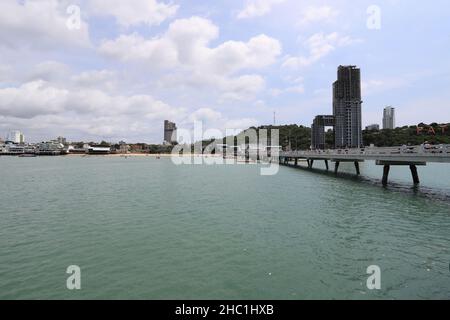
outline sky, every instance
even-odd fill
[[[309,126],[316,114],[332,114],[332,85],[339,65],[355,65],[361,68],[363,95],[363,126],[381,122],[383,107],[395,106],[397,126],[450,121],[450,3],[446,0],[421,1],[417,0],[335,0],[331,1],[275,0],[49,0],[1,0],[0,5],[0,137],[4,138],[10,130],[22,130],[30,143],[64,136],[70,141],[116,141],[161,143],[163,138],[163,121],[167,119],[176,122],[179,128],[191,129],[195,121],[202,121],[204,130],[246,129],[251,126],[273,124],[275,111],[277,124],[295,124]]]

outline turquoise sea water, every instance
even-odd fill
[[[168,159],[143,158],[80,157],[19,158],[0,157],[0,299],[411,299],[450,299],[450,165],[431,165],[418,169],[423,184],[418,188],[413,188],[408,168],[391,168],[391,185],[387,188],[380,187],[382,169],[369,162],[362,165],[362,178],[354,178],[352,166],[342,165],[343,174],[339,177],[314,171],[284,167],[274,176],[261,176],[257,165],[212,166],[176,166]],[[70,265],[81,266],[81,291],[71,291],[66,288],[66,268]],[[366,286],[368,265],[379,265],[382,271],[382,290],[370,291]]]

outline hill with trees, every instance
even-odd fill
[[[427,124],[422,123],[415,126],[407,126],[401,127],[391,130],[363,130],[363,140],[365,145],[368,146],[372,144],[378,147],[386,147],[406,145],[419,145],[426,142],[433,144],[450,144],[450,123],[442,124],[435,123]],[[311,128],[292,124],[291,125],[275,126],[265,126],[249,128],[259,130],[266,129],[270,132],[271,129],[279,129],[279,144],[285,149],[290,148],[293,150],[306,150],[310,148],[311,142]],[[334,140],[334,134],[331,129],[326,132],[326,140],[327,148],[333,148]],[[239,135],[244,135],[246,131],[244,131]]]

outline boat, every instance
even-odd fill
[[[37,155],[35,154],[20,154],[19,157],[28,158],[37,157]]]

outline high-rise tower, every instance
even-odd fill
[[[165,120],[164,123],[164,144],[172,144],[177,142],[177,128],[176,124],[167,120]]]
[[[383,114],[383,129],[395,129],[395,108],[389,106],[385,108]]]
[[[333,114],[335,118],[335,148],[357,148],[363,146],[362,135],[362,119],[361,108],[362,104],[361,95],[361,80],[360,69],[355,66],[338,66],[338,79],[333,85]]]

